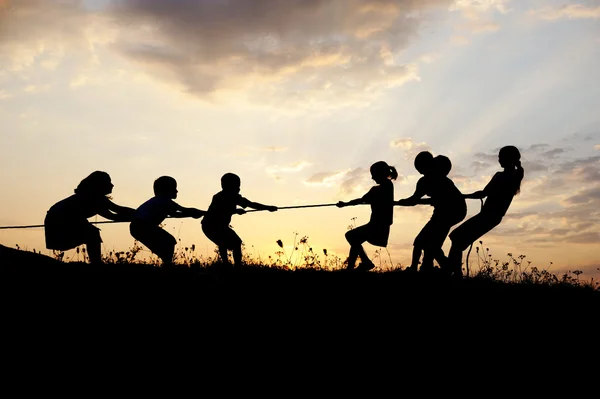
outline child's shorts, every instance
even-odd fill
[[[481,237],[498,225],[501,221],[503,217],[484,215],[486,214],[479,213],[469,219],[453,230],[449,237],[452,241],[452,245],[464,250]]]
[[[346,237],[350,244],[367,242],[373,245],[383,247],[387,247],[390,230],[389,224],[384,226],[380,225],[366,224],[350,230],[346,233]]]
[[[452,218],[444,217],[434,214],[432,217],[416,237],[413,244],[416,247],[424,249],[437,249],[442,247],[444,242],[450,231],[451,227],[460,222],[464,217],[464,216],[458,221],[459,217]]]
[[[241,239],[234,230],[229,227],[215,226],[208,224],[202,224],[202,229],[207,238],[208,238],[219,247],[224,247],[232,250],[240,247],[242,243]]]
[[[132,222],[130,225],[130,232],[132,236],[143,244],[156,254],[162,253],[161,249],[165,248],[169,249],[175,246],[177,242],[175,238],[161,227],[143,222]]]
[[[102,242],[99,229],[86,220],[72,220],[68,221],[60,220],[52,220],[52,218],[47,217],[44,223],[46,249],[65,251],[75,248],[80,245],[97,242]]]

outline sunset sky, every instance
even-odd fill
[[[414,156],[423,149],[450,157],[454,166],[450,176],[464,194],[482,189],[499,168],[497,150],[507,144],[520,148],[525,174],[522,188],[501,224],[481,239],[497,260],[508,261],[507,253],[526,256],[531,265],[558,274],[581,269],[583,278],[600,277],[600,1],[501,0],[0,0],[0,226],[41,224],[50,205],[70,195],[81,180],[94,170],[108,171],[114,183],[113,201],[134,208],[152,196],[152,182],[161,175],[172,175],[178,182],[178,204],[206,210],[226,171],[238,174],[242,181],[241,194],[254,202],[280,206],[333,203],[361,197],[374,183],[369,176],[369,165],[381,159],[398,168],[399,176],[394,184],[396,200],[411,195],[419,176],[413,165]],[[349,247],[343,236],[350,224],[368,222],[368,206],[342,208],[330,207],[259,212],[233,217],[232,224],[254,257],[274,256],[280,238],[289,254],[296,232],[320,254],[323,248],[345,259]],[[393,264],[409,265],[413,239],[432,214],[429,206],[396,209],[388,249]],[[198,219],[167,220],[165,228],[181,240],[181,246],[196,245],[198,255],[213,256],[214,245],[203,235]],[[0,244],[46,252],[42,229],[0,230]],[[126,224],[101,225],[105,252],[126,250],[134,244]],[[480,210],[478,200],[468,200],[469,217]],[[379,248],[366,244],[370,256]]]

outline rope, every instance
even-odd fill
[[[280,207],[276,208],[279,210],[284,209],[289,209],[306,208],[319,207],[336,206],[336,202],[331,204],[322,204],[308,205],[288,206],[284,207]],[[248,210],[250,211],[246,211],[246,213],[262,211],[264,210]]]
[[[15,229],[34,228],[42,228],[44,227],[43,223],[42,225],[37,225],[17,226],[0,226],[0,229]],[[127,221],[100,221],[98,222],[91,222],[89,223],[95,224],[114,223],[122,223]]]
[[[468,261],[472,248],[474,242],[473,241],[470,245],[469,250],[467,254],[466,261],[466,271],[467,279],[469,276],[469,265]],[[480,198],[481,205],[480,212],[481,212],[484,202],[482,198]]]
[[[330,204],[325,204],[305,205],[278,207],[278,210],[283,209],[291,209],[304,208],[319,207],[336,206],[336,203]],[[0,229],[14,229],[37,228],[42,228],[45,226],[43,225],[37,225],[15,226],[0,226]],[[102,221],[98,222],[90,222],[93,224],[116,223],[129,222],[127,221]],[[250,210],[245,213],[255,212],[262,211],[264,210]]]

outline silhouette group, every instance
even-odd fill
[[[411,265],[406,270],[411,273],[432,271],[436,260],[441,271],[451,276],[462,277],[462,253],[474,242],[500,224],[515,195],[519,193],[524,171],[521,165],[519,150],[513,146],[505,146],[499,150],[498,161],[503,170],[496,173],[483,190],[464,195],[448,176],[452,168],[451,159],[442,155],[435,156],[424,150],[415,157],[414,167],[422,176],[417,182],[414,193],[410,197],[394,201],[393,181],[398,175],[396,169],[382,160],[370,166],[371,177],[376,184],[362,197],[346,202],[341,201],[334,205],[341,207],[363,204],[370,204],[371,214],[367,224],[349,230],[345,235],[350,247],[346,269],[367,271],[374,268],[362,245],[365,241],[375,246],[386,247],[393,222],[393,206],[429,205],[433,207],[432,216],[414,239]],[[275,212],[279,207],[251,201],[240,195],[241,179],[236,174],[227,173],[221,177],[221,191],[215,194],[207,210],[181,206],[174,201],[178,193],[176,180],[169,176],[162,176],[155,180],[153,186],[154,196],[135,209],[118,205],[111,201],[109,195],[114,187],[107,172],[95,171],[81,181],[72,195],[54,204],[48,211],[44,221],[46,248],[63,251],[85,244],[91,264],[102,264],[100,230],[87,220],[97,214],[109,220],[130,222],[130,234],[161,259],[163,267],[172,266],[176,239],[159,225],[167,218],[202,218],[202,231],[218,248],[220,260],[223,264],[229,264],[228,251],[232,251],[234,267],[242,266],[242,240],[230,226],[232,215],[246,213],[245,208]],[[480,212],[463,222],[467,214],[466,199],[485,199]],[[452,242],[447,257],[442,248],[447,236]]]

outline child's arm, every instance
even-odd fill
[[[483,190],[478,191],[468,194],[463,194],[464,198],[471,199],[481,199],[487,197],[492,190],[494,186],[498,184],[499,180],[499,175],[497,172],[497,174],[493,176],[489,183],[487,184]]]
[[[407,206],[414,206],[418,204],[431,204],[431,198],[422,199],[422,197],[426,195],[422,180],[418,180],[415,191],[411,196],[394,202],[394,205]]]
[[[337,207],[341,207],[357,205],[363,204],[367,203],[364,197],[362,198],[358,198],[347,202],[339,201],[336,205]]]
[[[99,215],[107,219],[115,221],[132,221],[135,209],[127,207],[120,206],[107,199],[108,207],[99,212]]]
[[[196,208],[189,208],[183,207],[173,201],[174,207],[173,205],[173,210],[169,213],[169,217],[174,218],[180,218],[191,217],[197,219],[205,215],[207,212]]]
[[[469,199],[481,199],[487,197],[487,194],[482,190],[468,194],[464,194],[463,197]]]
[[[279,209],[275,206],[265,205],[260,203],[249,201],[248,200],[247,206],[257,210],[267,210],[271,212],[277,211]],[[239,213],[239,211],[243,211],[243,209],[238,209],[237,208],[236,213],[241,214],[246,212]]]
[[[417,200],[416,203],[418,205],[433,205],[433,199],[428,197],[429,198],[422,198]]]

